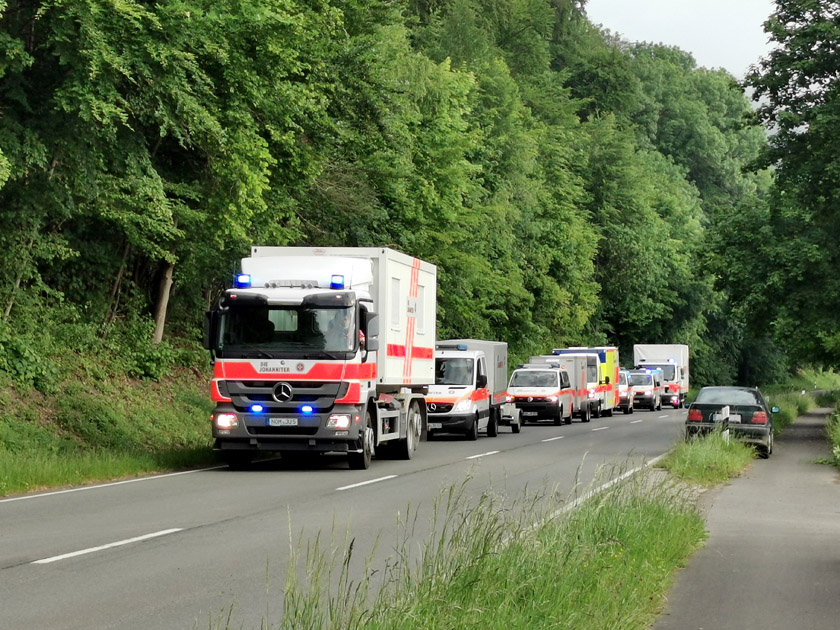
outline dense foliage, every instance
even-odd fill
[[[836,74],[828,58],[810,68],[789,61],[816,39],[836,37],[824,2],[780,2],[770,30],[790,52],[774,54],[751,78],[758,95],[770,98],[759,114],[779,128],[766,163],[776,165],[785,188],[776,190],[769,170],[753,170],[767,141],[740,86],[726,72],[698,68],[690,55],[678,49],[619,41],[587,21],[584,1],[562,0],[165,0],[155,3],[132,0],[0,0],[0,345],[0,371],[46,392],[96,354],[116,373],[159,379],[173,363],[192,363],[204,310],[214,301],[251,244],[388,245],[439,265],[439,336],[507,339],[518,358],[562,344],[614,343],[627,358],[635,342],[687,343],[692,347],[694,383],[769,380],[788,367],[784,350],[819,350],[812,360],[835,360],[840,346],[836,331],[837,248],[827,247],[837,221],[831,138]],[[798,100],[802,83],[813,86],[815,99]],[[784,17],[796,4],[810,8],[796,20]]]

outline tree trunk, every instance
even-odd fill
[[[121,292],[121,286],[125,271],[127,260],[130,250],[130,244],[126,238],[124,250],[120,267],[117,275],[115,279],[109,296],[108,309],[105,319],[105,326],[108,327],[112,324],[116,316]]]
[[[165,323],[169,297],[172,285],[172,279],[174,267],[174,263],[166,263],[166,267],[160,282],[157,302],[154,315],[155,329],[152,343],[157,344],[162,341]]]

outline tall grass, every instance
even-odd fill
[[[591,498],[573,510],[558,510],[558,497],[549,491],[510,502],[489,492],[470,500],[463,484],[446,489],[438,497],[428,527],[431,532],[419,546],[415,541],[416,518],[409,513],[400,523],[403,539],[383,568],[375,571],[369,555],[357,581],[350,580],[354,541],[339,537],[326,543],[320,536],[305,546],[298,538],[284,591],[284,615],[275,625],[266,618],[261,628],[328,630],[431,628],[437,630],[534,628],[617,629],[628,630],[649,628],[676,569],[704,539],[703,523],[686,489],[656,477],[656,471],[648,471]]]
[[[707,486],[716,485],[740,474],[754,458],[754,450],[749,446],[733,438],[727,438],[722,431],[715,431],[703,436],[694,436],[687,441],[678,443],[674,449],[659,463],[662,467],[683,480]]]
[[[840,409],[836,408],[829,419],[827,427],[827,434],[832,446],[832,452],[831,463],[840,469]]]

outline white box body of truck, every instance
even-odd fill
[[[426,400],[429,436],[436,432],[463,433],[470,439],[476,439],[479,431],[486,431],[489,437],[497,437],[499,424],[503,422],[501,409],[506,400],[507,373],[508,369],[507,344],[503,342],[469,339],[437,341],[435,355],[435,384],[430,387]]]
[[[209,313],[204,344],[214,355],[214,376],[210,394],[218,405],[213,415],[214,446],[233,463],[248,460],[260,451],[299,452],[344,452],[353,468],[366,468],[378,447],[392,444],[402,456],[410,459],[425,429],[425,391],[434,381],[434,349],[436,313],[436,266],[387,248],[252,247],[251,256],[243,259],[237,287],[227,290],[218,307]]]
[[[689,370],[689,346],[684,344],[635,344],[634,348],[634,367],[642,369],[660,369],[662,373],[662,403],[671,404],[675,409],[683,407],[690,387]]]

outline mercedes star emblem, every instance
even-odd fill
[[[273,398],[278,402],[286,402],[292,399],[293,395],[293,391],[291,385],[285,382],[282,382],[275,385],[273,389]]]

